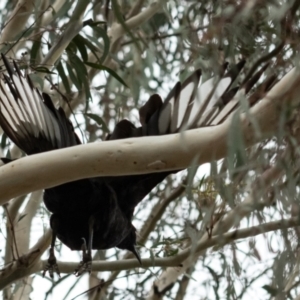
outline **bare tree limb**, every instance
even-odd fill
[[[30,15],[31,14],[34,7],[34,1],[32,0],[19,0],[18,2],[5,25],[5,26],[1,33],[0,40],[0,45],[6,42],[14,40],[19,33],[23,30]]]
[[[19,159],[0,168],[0,203],[3,204],[12,198],[33,191],[58,185],[67,182],[89,177],[152,173],[168,170],[175,170],[187,168],[192,162],[198,165],[225,157],[227,153],[227,135],[232,122],[228,120],[222,124],[214,127],[208,127],[187,131],[183,133],[161,136],[136,138],[83,145],[48,152]],[[276,84],[263,100],[251,109],[247,115],[241,114],[240,127],[243,133],[245,145],[249,146],[262,140],[268,135],[276,131],[282,106],[292,101],[298,101],[298,93],[300,92],[299,75],[295,68]],[[248,115],[256,122],[249,122]]]
[[[155,2],[151,3],[149,7],[138,14],[129,19],[125,22],[126,26],[130,29],[136,28],[137,27],[149,20],[161,7],[161,3],[158,1],[153,1]],[[108,35],[111,39],[112,46],[123,34],[124,36],[125,32],[124,26],[120,25],[122,24],[114,23],[108,33]]]
[[[31,227],[32,220],[36,213],[38,208],[40,205],[42,198],[42,194],[43,194],[42,190],[34,192],[30,196],[30,198],[26,205],[25,209],[17,216],[17,219],[14,219],[16,238],[18,242],[18,250],[20,254],[23,254],[28,252],[29,246]]]
[[[137,0],[134,4],[130,10],[128,14],[128,18],[130,18],[138,14],[142,8],[145,1],[146,0]]]
[[[11,283],[17,280],[30,275],[38,271],[43,269],[42,260],[41,262],[40,258],[49,246],[51,241],[52,232],[49,228],[45,233],[38,241],[28,252],[27,254],[20,257],[19,259],[8,264],[0,271],[0,286],[2,286],[1,290],[6,286]]]
[[[221,235],[214,236],[204,241],[199,241],[195,247],[196,252],[191,253],[191,247],[181,251],[176,256],[155,259],[151,258],[147,259],[142,259],[142,265],[135,259],[131,259],[119,261],[105,261],[93,262],[93,271],[117,271],[126,270],[134,268],[163,267],[175,266],[179,271],[183,266],[183,262],[192,255],[217,245],[220,247],[239,239],[243,239],[255,236],[272,231],[299,226],[299,218],[290,218],[290,219],[275,221],[243,229],[240,229]],[[41,255],[42,251],[47,243],[44,243],[46,239],[50,241],[50,235],[48,232],[43,238],[43,242],[39,242],[33,249],[40,250],[37,252],[32,251],[25,257],[23,257],[23,261],[26,261],[26,265],[20,263],[20,260],[11,264],[0,271],[0,289],[2,289],[8,284],[16,280],[37,272],[43,270],[47,263],[47,261],[38,262],[37,260]],[[78,264],[73,262],[58,262],[61,273],[72,273]]]
[[[271,204],[268,198],[263,202],[258,203],[255,198],[254,195],[257,185],[264,186],[270,186],[271,182],[276,180],[282,173],[282,169],[276,165],[266,170],[260,178],[253,184],[252,188],[251,193],[243,202],[227,213],[227,215],[218,222],[215,226],[212,231],[212,235],[216,236],[220,236],[234,226],[237,226],[241,220],[255,210]],[[206,249],[199,248],[199,244],[204,244],[211,239],[209,237],[206,233],[200,240],[194,251],[193,256],[181,262],[181,268],[167,268],[155,282],[153,288],[149,294],[148,300],[155,299],[155,295],[157,292],[162,293],[177,280],[178,276],[182,274],[190,267],[194,264],[194,260],[198,258],[198,256],[202,254],[201,251]]]
[[[77,4],[70,20],[66,27],[66,28],[56,44],[50,50],[45,57],[41,63],[43,65],[47,65],[52,66],[57,60],[61,55],[66,48],[74,37],[75,37],[82,28],[82,19],[89,2],[85,0],[78,0]]]
[[[56,0],[43,15],[42,19],[41,26],[45,27],[46,26],[52,21],[54,16],[53,11],[58,12],[63,5],[65,4],[66,0]]]

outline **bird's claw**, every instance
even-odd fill
[[[82,260],[77,267],[74,272],[75,276],[78,277],[82,275],[83,273],[87,272],[91,273],[92,265],[92,257],[90,251],[87,250],[86,243],[85,239],[83,239],[83,243],[82,248],[83,256]]]
[[[51,278],[53,279],[54,275],[53,277],[54,272],[58,274],[59,278],[60,276],[60,272],[57,264],[56,259],[53,253],[52,254],[50,250],[50,254],[47,265],[45,267],[43,273],[43,278],[47,272],[48,271]]]
[[[91,273],[92,265],[92,259],[91,256],[88,260],[84,259],[80,262],[78,266],[75,270],[74,273],[76,277],[78,277],[82,275],[83,273],[87,272]]]

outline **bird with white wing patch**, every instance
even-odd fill
[[[56,237],[72,250],[83,250],[83,259],[75,271],[77,276],[86,271],[90,271],[92,258],[91,253],[92,249],[108,249],[114,247],[131,251],[141,263],[139,255],[135,248],[136,240],[136,231],[132,221],[135,207],[150,191],[168,175],[175,172],[165,172],[113,177],[101,177],[84,179],[56,186],[45,190],[44,195],[44,201],[47,208],[52,214],[50,223],[53,233],[48,264],[45,272],[49,271],[51,278],[54,271],[59,272],[54,253]],[[140,110],[140,117],[141,127],[136,127],[126,119],[118,122],[112,133],[107,136],[106,140],[177,133],[194,128],[218,124],[224,120],[238,106],[240,93],[245,96],[259,79],[266,67],[253,76],[253,80],[240,88],[232,85],[246,62],[241,61],[227,72],[223,71],[218,75],[199,85],[201,77],[201,71],[197,70],[182,83],[177,83],[164,101],[156,94],[151,96]],[[2,74],[0,82],[0,125],[9,138],[28,155],[74,146],[81,143],[62,108],[56,108],[47,94],[41,92],[33,86],[29,76],[24,76],[15,62],[11,65],[6,57],[1,55],[8,75]],[[273,83],[266,85],[261,85],[260,93],[266,92]],[[252,98],[251,106],[260,98]],[[3,159],[4,163],[9,163],[9,159]]]

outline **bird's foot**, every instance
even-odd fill
[[[87,272],[91,273],[92,271],[92,258],[91,258],[87,260],[84,259],[80,262],[78,266],[75,270],[74,273],[76,277],[78,277],[82,275],[83,273]]]
[[[87,272],[91,273],[92,267],[92,259],[91,252],[87,250],[85,239],[84,242],[82,246],[83,257],[77,268],[75,269],[74,273],[76,277],[78,277],[82,275],[83,273]]]
[[[43,278],[47,272],[48,271],[51,278],[53,278],[53,276],[54,272],[58,274],[59,278],[60,276],[60,274],[58,266],[56,260],[56,258],[53,251],[50,248],[50,254],[48,260],[48,262],[44,269],[43,274]]]
[[[81,262],[80,262],[78,266],[75,270],[74,273],[76,277],[78,277],[82,275],[83,273],[87,272],[91,273],[92,265],[92,257],[90,256],[85,256]]]

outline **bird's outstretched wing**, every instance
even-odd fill
[[[69,147],[81,143],[74,132],[73,126],[66,116],[62,108],[56,109],[53,104],[51,98],[46,94],[41,92],[33,86],[29,76],[24,76],[14,61],[14,69],[2,53],[2,59],[5,65],[8,75],[2,74],[0,81],[0,124],[4,131],[13,142],[27,154],[31,154],[43,152],[60,148]]]
[[[137,128],[127,120],[120,121],[116,126],[112,134],[107,137],[108,140],[133,137],[155,135],[160,135],[174,133],[194,128],[216,125],[221,123],[236,110],[239,105],[241,97],[245,97],[250,92],[252,88],[258,81],[268,65],[263,67],[248,81],[240,87],[232,85],[243,67],[245,62],[241,61],[229,71],[218,78],[212,78],[201,84],[201,70],[195,72],[182,83],[178,82],[163,102],[159,95],[152,95],[140,110],[140,121],[142,126]],[[132,212],[135,206],[159,183],[168,175],[178,171],[128,176],[114,177],[106,178],[111,186],[119,193],[118,198],[121,202],[120,205]],[[266,94],[273,84],[275,77],[271,76],[258,86],[255,92],[248,98],[249,106],[253,105]]]
[[[178,82],[168,95],[164,102],[158,94],[151,96],[144,106],[140,110],[141,127],[136,128],[129,120],[123,120],[118,123],[112,133],[108,136],[107,140],[144,136],[170,134],[194,128],[220,124],[238,106],[240,95],[246,95],[259,78],[267,66],[263,68],[241,87],[230,88],[246,62],[241,61],[228,72],[223,71],[223,75],[214,77],[201,84],[201,71],[197,70],[182,83]],[[66,117],[62,108],[55,109],[50,97],[33,86],[29,76],[24,76],[15,62],[11,65],[3,54],[2,59],[9,75],[2,74],[0,81],[0,124],[12,141],[28,154],[36,153],[75,145],[80,143],[71,123]],[[254,104],[265,90],[271,86],[270,82],[260,87],[260,92],[251,97],[250,105]]]

